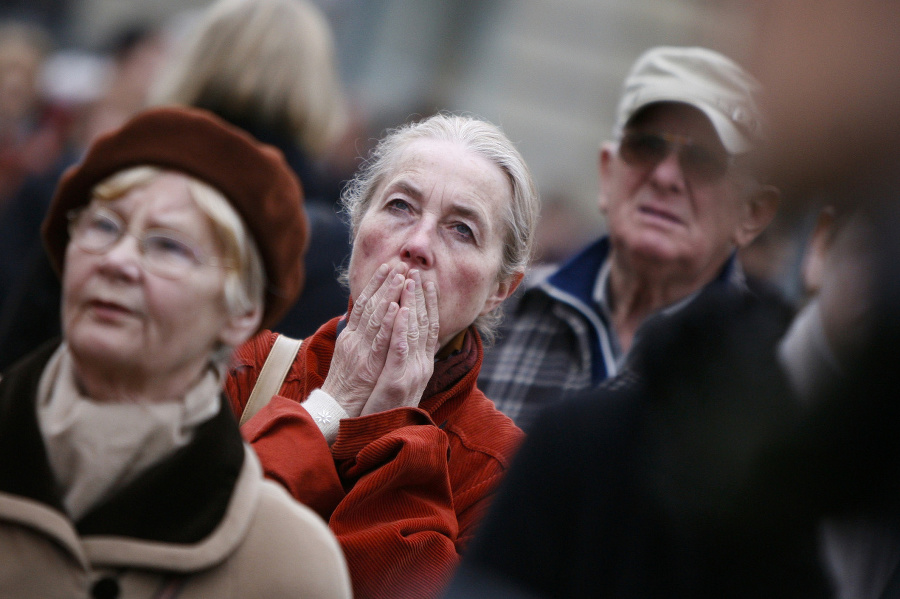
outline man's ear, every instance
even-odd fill
[[[481,315],[489,313],[498,306],[511,295],[513,294],[524,278],[524,271],[514,273],[504,282],[500,282],[494,293],[489,296],[481,313]]]
[[[237,347],[252,336],[258,328],[262,318],[262,306],[257,305],[242,313],[234,314],[229,317],[224,327],[219,335],[219,341],[229,347]]]
[[[805,292],[811,295],[819,292],[824,279],[827,259],[834,238],[835,218],[835,212],[832,206],[826,206],[818,214],[814,229],[807,243],[801,267],[802,280]]]
[[[773,186],[763,185],[743,201],[740,221],[734,236],[734,243],[739,248],[747,246],[768,226],[775,216],[779,207],[781,194],[779,190]]]
[[[604,142],[601,146],[598,156],[598,180],[599,178],[598,203],[599,209],[601,213],[605,213],[608,205],[608,198],[605,190],[611,177],[611,173],[612,163],[615,157],[616,147],[614,143],[610,142]]]

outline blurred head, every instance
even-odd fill
[[[345,128],[347,119],[346,110],[336,69],[331,29],[325,17],[313,3],[306,0],[218,0],[204,14],[181,53],[160,80],[152,98],[153,103],[190,105],[208,109],[232,121],[289,132],[307,152],[316,156],[328,150]]]
[[[771,123],[771,167],[779,179],[796,188],[794,195],[825,190],[829,192],[852,181],[871,181],[875,172],[896,172],[896,156],[900,149],[900,141],[892,124],[900,113],[900,36],[895,35],[900,27],[900,4],[876,0],[796,0],[766,0],[759,3],[754,49],[750,65],[768,90],[765,109]],[[820,69],[809,65],[824,65]]]
[[[751,156],[762,141],[763,127],[757,104],[758,85],[740,66],[722,55],[702,48],[660,47],[649,50],[637,60],[625,81],[614,130],[616,140],[602,145],[599,165],[601,181],[600,208],[606,217],[614,252],[635,269],[648,273],[657,271],[698,287],[713,279],[734,251],[750,243],[771,220],[777,207],[777,192],[759,183],[749,170]]]
[[[468,117],[438,114],[419,122],[402,126],[389,132],[376,146],[354,180],[346,187],[341,201],[350,218],[353,240],[353,250],[347,279],[354,298],[382,262],[404,262],[423,271],[423,281],[434,280],[438,283],[442,344],[474,322],[486,343],[491,342],[500,317],[499,304],[518,286],[530,258],[540,200],[526,163],[507,137],[494,125]]]
[[[0,126],[5,121],[16,121],[30,116],[39,101],[38,77],[40,68],[51,48],[51,40],[47,32],[35,25],[10,21],[0,22]]]
[[[192,212],[202,224],[189,231],[212,239],[213,247],[201,247],[202,253],[229,265],[222,272],[222,300],[230,311],[262,311],[259,327],[275,324],[298,296],[303,280],[303,257],[306,247],[307,227],[299,184],[280,153],[203,110],[180,108],[161,108],[142,112],[121,128],[99,138],[90,148],[83,161],[64,174],[50,207],[42,231],[49,256],[59,271],[66,272],[70,246],[70,217],[85,208],[121,202],[134,207],[115,216],[121,230],[132,232],[132,214],[141,224],[133,235],[124,235],[111,249],[132,245],[145,228],[175,229],[176,237],[182,236],[178,228],[154,224],[157,206]],[[148,266],[148,246],[132,247],[135,264]],[[109,220],[102,219],[95,224],[104,230],[115,229]],[[187,235],[189,247],[194,245],[192,235]],[[260,260],[253,258],[255,244]],[[261,260],[263,276],[257,272]],[[202,259],[195,266],[206,265]]]

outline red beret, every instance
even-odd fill
[[[68,169],[61,179],[42,227],[43,241],[55,268],[61,273],[68,240],[68,212],[90,202],[93,187],[106,178],[124,169],[141,165],[151,165],[182,172],[205,182],[222,193],[241,216],[260,251],[266,273],[265,311],[260,328],[269,328],[275,325],[300,294],[304,279],[304,256],[308,240],[308,229],[300,183],[279,150],[259,142],[247,133],[204,110],[181,107],[168,107],[144,110],[117,130],[101,136],[93,143],[82,161]]]

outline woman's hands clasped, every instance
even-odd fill
[[[433,282],[423,284],[420,271],[401,265],[390,268],[383,263],[355,301],[346,326],[337,339],[330,369],[322,389],[336,400],[351,417],[376,413],[399,407],[416,407],[432,374],[439,333],[437,288]]]

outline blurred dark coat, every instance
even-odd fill
[[[790,320],[791,310],[784,305],[728,292],[707,291],[677,316],[651,322],[626,372],[597,389],[542,410],[529,433],[485,521],[449,590],[448,597],[624,597],[795,597],[804,599],[830,596],[818,558],[814,517],[796,473],[804,469],[799,455],[780,450],[798,429],[799,407],[778,367],[774,347]]]

